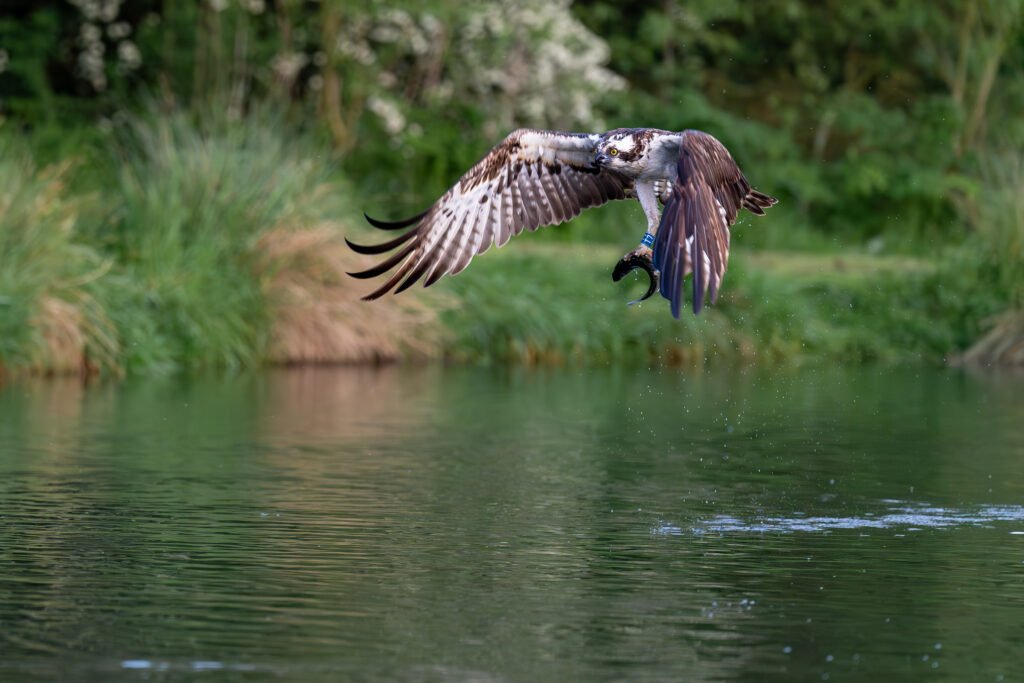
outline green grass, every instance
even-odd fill
[[[454,333],[449,353],[456,359],[483,362],[496,360],[532,363],[597,363],[626,361],[646,363],[693,364],[708,362],[790,362],[810,358],[857,362],[938,362],[973,339],[981,320],[993,310],[990,298],[976,300],[971,290],[951,288],[940,264],[899,256],[738,251],[734,255],[717,305],[696,316],[685,312],[681,320],[671,319],[665,300],[654,297],[638,307],[624,305],[641,291],[644,282],[612,283],[609,272],[623,251],[608,247],[555,245],[532,241],[480,258],[471,269],[446,285],[459,297],[461,305],[447,312],[445,320]]]
[[[275,312],[271,282],[283,266],[263,237],[317,226],[324,217],[338,214],[340,185],[327,182],[330,166],[270,117],[255,115],[232,124],[200,125],[181,112],[162,116],[152,114],[129,121],[101,146],[86,148],[73,156],[84,161],[39,169],[29,149],[6,134],[0,141],[0,368],[41,372],[87,370],[160,372],[194,368],[234,368],[259,365],[267,358]]]
[[[1016,150],[987,156],[982,169],[984,193],[976,200],[975,249],[960,253],[962,269],[973,274],[977,283],[987,291],[1004,295],[1003,310],[985,321],[986,334],[969,349],[960,360],[974,366],[1011,366],[1024,367],[1024,191],[1024,156]]]
[[[973,252],[979,259],[978,267],[989,275],[989,283],[994,289],[1007,292],[1009,299],[1009,307],[1017,309],[1024,308],[1024,155],[1017,150],[988,156],[982,170],[982,178],[985,192],[976,199],[977,217],[978,248]]]
[[[98,251],[77,241],[76,231],[85,199],[66,193],[67,165],[39,168],[27,150],[10,138],[0,138],[0,371],[69,369],[78,368],[87,356],[98,366],[112,366],[119,348],[112,327],[101,302],[96,297],[97,287],[110,266]]]
[[[129,367],[236,367],[257,365],[264,357],[272,319],[256,267],[258,239],[272,229],[303,226],[329,213],[335,203],[325,184],[325,166],[272,122],[255,118],[233,125],[200,127],[183,113],[137,120],[118,140],[115,185],[106,189],[117,209],[93,237],[116,258],[126,277],[116,295],[115,319],[124,333]]]

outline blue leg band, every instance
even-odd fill
[[[648,232],[646,232],[642,240],[641,244],[648,247],[652,247],[655,239],[655,236]]]

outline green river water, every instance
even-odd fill
[[[283,370],[228,378],[137,380],[89,385],[61,380],[13,383],[0,390],[0,681],[443,681],[1024,680],[1024,379],[921,369],[677,370],[382,369]]]

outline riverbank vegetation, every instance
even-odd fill
[[[130,373],[317,362],[378,362],[409,358],[442,358],[457,362],[606,363],[794,362],[814,360],[1024,364],[1024,119],[1024,3],[980,0],[958,3],[708,3],[508,2],[379,4],[208,1],[176,3],[54,1],[0,9],[0,367],[6,372]],[[756,185],[782,199],[766,219],[745,219],[734,229],[734,254],[718,306],[675,322],[659,300],[627,308],[631,285],[611,283],[610,267],[637,239],[643,223],[638,207],[623,203],[585,214],[571,224],[518,238],[511,247],[481,257],[459,277],[371,304],[357,301],[366,284],[343,275],[365,263],[344,246],[342,236],[366,237],[361,211],[389,218],[418,213],[509,129],[524,125],[589,130],[625,125],[707,129],[726,142]]]

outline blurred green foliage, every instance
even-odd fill
[[[171,3],[154,0],[19,0],[0,10],[0,109],[16,124],[44,130],[40,138],[60,145],[67,127],[112,121],[139,108],[140,96],[196,107],[218,101],[237,116],[254,104],[272,101],[290,108],[294,124],[312,126],[341,158],[345,170],[376,198],[415,210],[428,203],[513,126],[525,125],[595,129],[620,125],[707,129],[725,141],[758,184],[783,197],[787,220],[850,242],[886,234],[895,245],[917,247],[916,239],[958,240],[957,210],[976,201],[979,164],[990,144],[1024,144],[1024,49],[1022,0],[866,0],[862,2],[775,0],[751,3],[735,0],[542,2],[538,0],[451,2],[204,0]],[[611,238],[615,227],[606,222],[598,237]]]
[[[89,198],[69,195],[66,191],[68,164],[39,169],[28,151],[16,141],[0,139],[0,372],[7,366],[17,366],[40,370],[78,370],[78,359],[65,351],[68,346],[86,350],[97,365],[111,366],[120,349],[111,323],[96,296],[99,283],[112,265],[98,250],[76,240],[78,218]]]
[[[583,316],[528,304],[537,286],[575,292],[579,282],[540,275],[524,260],[504,275],[468,275],[452,288],[479,317],[458,319],[461,355],[522,357],[541,349],[615,356],[660,335],[731,348],[746,356],[749,344],[859,358],[894,356],[905,342],[909,354],[936,357],[967,344],[988,314],[1024,304],[1024,176],[1024,77],[1024,0],[761,0],[559,1],[537,0],[364,0],[9,0],[0,7],[0,139],[22,138],[27,156],[4,151],[4,173],[73,161],[61,181],[75,216],[91,216],[73,235],[45,211],[38,220],[55,228],[44,256],[58,283],[99,263],[113,263],[105,291],[115,326],[144,340],[121,339],[135,366],[240,365],[259,359],[267,328],[266,309],[245,254],[255,239],[308,197],[303,191],[330,175],[355,191],[361,204],[337,210],[355,219],[362,208],[386,218],[418,213],[513,127],[530,126],[583,130],[630,126],[705,129],[725,141],[756,186],[782,199],[767,219],[738,226],[738,241],[750,249],[920,255],[936,265],[932,272],[797,285],[745,273],[741,261],[730,275],[735,301],[705,317],[699,335],[685,323],[653,323],[630,311],[635,336],[626,337],[603,309]],[[585,214],[568,226],[539,232],[538,241],[632,243],[641,222],[638,208],[625,203]],[[4,359],[32,356],[21,339],[32,308],[17,291],[49,292],[54,286],[27,277],[3,290]],[[11,199],[48,193],[46,175],[32,170]],[[18,213],[0,217],[0,240],[28,240]],[[888,310],[871,324],[862,323],[868,309]],[[515,301],[501,294],[513,286],[524,294]],[[36,271],[20,261],[10,273]]]

